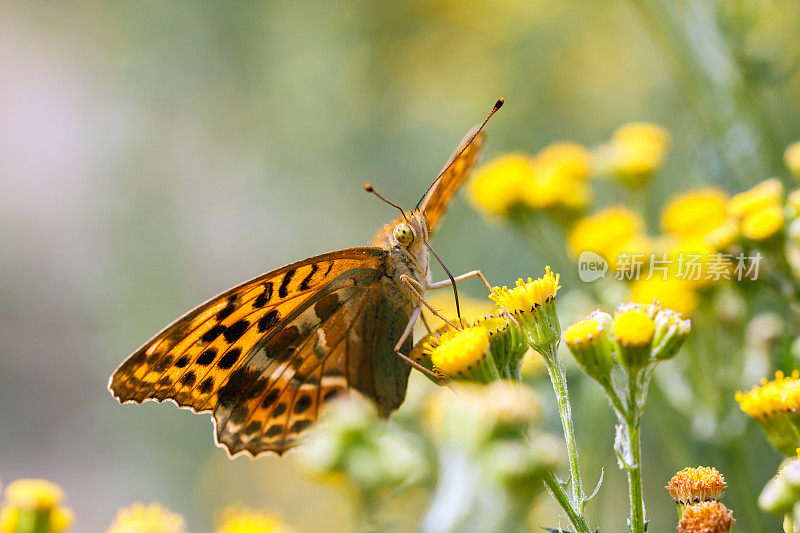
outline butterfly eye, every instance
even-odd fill
[[[413,232],[411,228],[408,224],[404,223],[400,223],[395,226],[393,231],[393,235],[398,242],[404,245],[408,245],[412,242],[414,237]]]

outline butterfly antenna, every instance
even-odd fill
[[[459,298],[457,290],[457,286],[454,278],[443,262],[436,253],[427,241],[423,240],[424,243],[428,249],[433,255],[442,267],[450,280],[452,285],[454,294],[459,326],[463,327],[462,323],[462,319],[461,315],[460,310]]]
[[[448,164],[440,173],[429,187],[415,206],[415,210],[419,208],[422,202],[430,191],[461,155],[471,144],[476,137],[481,131],[491,117],[501,108],[504,103],[504,98],[499,98],[490,112],[474,134],[469,139],[458,153],[452,158]]]
[[[373,194],[386,203],[400,211],[402,215],[406,222],[410,224],[410,222],[404,210],[398,205],[390,201],[384,197],[375,190],[371,184],[368,183],[364,185],[365,192],[366,191]]]

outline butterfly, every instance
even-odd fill
[[[500,98],[484,122],[469,132],[415,208],[408,213],[367,186],[367,190],[401,211],[402,215],[379,230],[371,246],[351,248],[315,256],[263,274],[217,295],[174,321],[130,355],[111,376],[108,389],[121,403],[169,400],[196,413],[212,413],[216,444],[224,446],[232,457],[243,451],[254,457],[265,452],[283,453],[294,446],[318,418],[324,404],[340,394],[354,390],[374,401],[381,416],[387,416],[403,403],[411,366],[427,371],[403,354],[409,354],[413,343],[411,334],[424,304],[425,291],[452,286],[469,277],[485,278],[478,270],[437,283],[430,283],[429,254],[435,254],[427,241],[440,224],[448,206],[477,159],[483,140],[482,127],[504,102]]]

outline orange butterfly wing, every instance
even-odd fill
[[[425,215],[428,223],[429,234],[433,234],[436,229],[441,222],[448,207],[455,194],[468,176],[471,169],[478,159],[483,144],[484,134],[480,133],[469,143],[470,139],[481,126],[476,126],[467,133],[444,167],[447,169],[435,185],[426,195],[421,203],[420,208]]]
[[[362,247],[324,254],[292,264],[250,280],[211,299],[172,323],[132,354],[112,375],[109,388],[119,401],[140,403],[146,400],[169,400],[198,412],[213,411],[217,427],[217,439],[233,453],[246,448],[254,455],[265,450],[284,451],[317,415],[321,401],[331,393],[353,387],[375,398],[380,396],[375,386],[371,367],[360,373],[358,366],[372,365],[362,345],[355,351],[355,336],[368,337],[367,320],[357,320],[380,296],[378,283],[385,271],[386,252],[380,248]],[[328,334],[342,339],[326,341],[331,348],[322,358],[319,340]],[[265,424],[272,417],[284,419],[280,439],[276,439],[274,424]],[[319,364],[310,363],[309,352],[318,355]],[[364,330],[353,333],[355,326]]]

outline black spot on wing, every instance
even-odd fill
[[[224,333],[225,340],[229,343],[232,343],[239,339],[247,330],[251,324],[246,320],[242,319],[228,327]]]
[[[271,438],[281,434],[283,431],[283,425],[281,424],[275,424],[271,426],[270,426],[265,433],[265,436]]]
[[[233,300],[229,300],[225,308],[224,308],[217,313],[216,318],[219,322],[223,320],[232,314],[236,310],[236,306]]]
[[[206,366],[212,363],[216,357],[218,351],[214,348],[209,348],[202,353],[197,359],[196,363],[203,366]]]
[[[199,385],[199,392],[204,395],[209,393],[213,387],[214,381],[212,377],[208,377]]]
[[[291,269],[285,273],[281,282],[279,289],[279,297],[283,298],[287,297],[288,293],[288,286],[294,275],[295,275],[296,271],[295,269]]]
[[[274,418],[280,416],[287,411],[287,407],[286,403],[280,403],[274,409],[273,414]]]
[[[312,402],[310,395],[303,395],[296,401],[292,411],[296,414],[300,414],[306,410],[311,406]]]
[[[225,326],[217,324],[206,332],[201,338],[201,342],[202,341],[206,343],[210,343],[220,335],[226,330]]]
[[[312,264],[310,272],[308,274],[302,281],[298,287],[300,291],[304,291],[310,288],[310,283],[313,276],[316,272],[318,268],[317,264]]]
[[[300,433],[312,424],[312,420],[304,419],[303,420],[299,420],[294,423],[290,428],[289,433]]]
[[[219,389],[218,394],[219,405],[225,408],[231,408],[239,403],[240,399],[248,394],[253,385],[261,377],[261,371],[250,367],[245,364],[232,372],[225,384]]]
[[[232,368],[239,358],[241,354],[241,349],[237,347],[230,350],[223,356],[217,364],[218,368],[225,370]]]
[[[178,368],[185,368],[188,364],[190,360],[190,357],[186,355],[183,355],[176,361],[174,366]]]
[[[182,385],[187,387],[191,387],[195,384],[196,378],[194,371],[190,371],[183,375],[180,381]]]
[[[279,320],[280,316],[277,310],[273,309],[264,315],[258,322],[258,332],[263,333],[269,330],[277,324]]]
[[[265,409],[269,407],[277,400],[280,395],[280,390],[274,387],[265,397],[260,406]]]
[[[271,282],[266,282],[264,285],[264,291],[254,300],[253,305],[254,308],[261,308],[265,306],[271,300],[273,290],[273,286]]]

